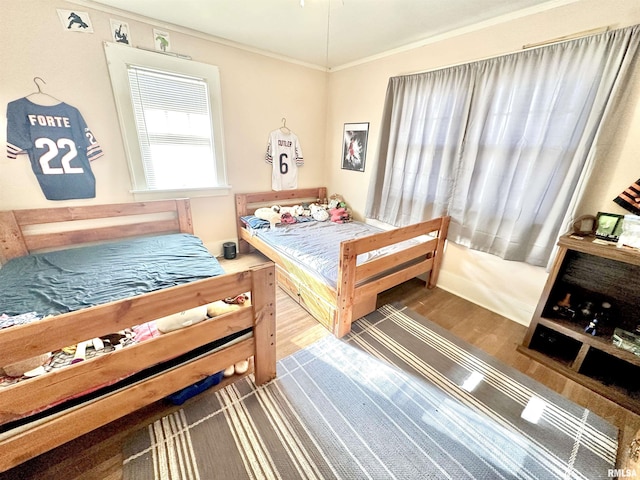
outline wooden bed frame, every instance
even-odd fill
[[[276,204],[284,206],[296,205],[304,201],[312,202],[327,198],[327,191],[325,187],[305,189],[236,194],[237,227],[240,253],[247,253],[252,246],[276,263],[276,276],[279,285],[337,337],[342,337],[350,331],[351,322],[375,310],[377,294],[421,274],[428,274],[427,287],[432,288],[436,285],[444,251],[450,217],[442,217],[358,239],[343,241],[340,246],[340,262],[336,289],[304,273],[304,269],[280,254],[246,229],[240,217],[254,213],[257,208]],[[356,261],[358,255],[426,234],[432,234],[434,238],[420,244],[357,266]]]
[[[6,365],[171,314],[245,292],[252,292],[252,306],[176,331],[0,389],[0,418],[5,422],[37,408],[85,391],[96,385],[108,383],[134,372],[170,359],[238,331],[252,327],[253,336],[121,390],[87,403],[12,434],[0,436],[0,471],[4,471],[31,458],[171,394],[235,363],[253,356],[255,383],[262,384],[275,377],[275,271],[271,262],[243,272],[223,275],[44,319],[29,324],[0,329],[0,365]],[[154,233],[193,232],[189,200],[171,200],[154,202],[4,211],[0,212],[0,257],[3,263],[14,257],[25,255],[45,247],[60,248],[79,244]],[[47,223],[64,225],[65,230],[48,233],[31,232],[34,226]],[[114,225],[77,227],[87,221],[108,218]],[[131,223],[136,217],[144,220]]]

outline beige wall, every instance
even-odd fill
[[[153,49],[153,24],[84,7],[64,1],[38,0],[1,0],[0,53],[4,66],[0,71],[0,106],[36,91],[32,78],[40,75],[46,82],[44,91],[78,108],[106,153],[92,165],[97,181],[96,199],[59,202],[46,201],[24,155],[12,161],[0,154],[0,209],[9,209],[96,203],[125,202],[135,200],[130,193],[129,175],[103,48],[103,41],[111,41],[109,18],[128,21],[133,45]],[[299,172],[299,186],[308,188],[325,182],[324,162],[327,73],[216,43],[208,39],[169,29],[174,51],[189,55],[196,61],[216,65],[220,68],[228,180],[235,193],[271,189],[271,170],[264,160],[268,134],[281,125],[281,118],[286,116],[287,126],[299,136],[307,164]],[[221,242],[236,239],[234,219],[235,205],[232,195],[192,199],[195,231],[215,254],[222,253]],[[93,34],[64,31],[55,8],[88,11],[94,28]],[[0,144],[4,146],[6,139],[6,109],[0,117]]]
[[[430,44],[328,74],[320,71],[216,43],[210,39],[169,29],[174,51],[192,56],[194,60],[219,66],[221,74],[226,155],[229,181],[235,192],[270,190],[270,170],[264,159],[267,136],[286,117],[288,126],[299,135],[305,155],[305,166],[300,170],[299,185],[305,187],[327,184],[329,191],[343,194],[358,216],[362,215],[377,151],[377,139],[388,77],[422,71],[517,51],[524,45],[607,25],[617,28],[640,23],[640,3],[636,0],[581,0],[553,2],[558,8],[495,21],[490,25],[443,37]],[[46,92],[78,108],[102,145],[106,155],[92,165],[97,178],[97,196],[94,200],[59,202],[55,205],[133,201],[125,157],[103,50],[102,41],[110,41],[109,18],[128,21],[134,45],[151,48],[153,23],[50,0],[1,0],[2,24],[0,31],[0,57],[4,62],[0,74],[0,105],[34,92],[33,76],[41,76],[47,83]],[[544,269],[502,260],[450,244],[446,255],[440,286],[525,324],[529,321],[546,277]],[[600,152],[590,195],[584,201],[581,213],[622,212],[610,199],[640,175],[636,159],[640,148],[640,79],[635,78],[614,118],[618,123]],[[235,239],[233,196],[195,198],[192,202],[196,232],[216,255],[221,252],[221,242]],[[54,204],[45,200],[24,157],[12,162],[0,155],[0,209],[44,207]],[[367,162],[365,173],[340,170],[341,141],[344,122],[370,122]],[[56,7],[89,11],[95,32],[91,35],[64,31],[57,16]],[[2,114],[0,124],[0,145],[5,143],[6,119]]]
[[[582,0],[575,2],[555,2],[558,8],[533,13],[520,18],[506,18],[474,31],[470,29],[423,46],[331,73],[329,84],[327,155],[330,192],[341,192],[359,215],[364,211],[371,174],[374,170],[378,145],[379,128],[386,88],[389,77],[429,70],[518,51],[522,46],[604,26],[619,28],[640,23],[640,3],[636,0]],[[503,261],[497,257],[450,244],[445,257],[440,286],[521,323],[528,324],[547,276],[544,269],[520,263]],[[609,137],[598,153],[596,175],[579,213],[624,212],[610,200],[639,177],[640,127],[640,79],[635,78],[615,115],[615,134]],[[342,128],[345,122],[371,122],[365,173],[340,170]]]

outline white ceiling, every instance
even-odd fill
[[[304,63],[325,68],[336,68],[419,43],[451,31],[469,28],[473,25],[489,23],[551,8],[578,0],[173,0],[88,0],[84,4],[99,4],[211,35],[230,42]],[[134,45],[136,32],[131,32]]]

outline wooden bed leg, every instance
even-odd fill
[[[347,241],[340,244],[340,260],[338,274],[339,282],[337,286],[337,308],[335,321],[333,327],[333,333],[338,339],[350,332],[353,318],[353,308],[355,301],[354,295],[356,276],[356,254],[353,245]]]
[[[17,222],[13,211],[7,211],[5,212],[0,212],[0,225],[3,227],[0,230],[0,266],[15,257],[27,255],[29,253],[22,234],[21,229]]]
[[[275,265],[271,263],[252,268],[253,285],[252,290],[252,304],[255,314],[254,337],[255,341],[254,374],[256,384],[261,385],[276,377],[276,342],[275,311]]]
[[[251,251],[251,247],[249,243],[246,240],[239,238],[238,243],[238,252],[241,254],[246,254],[250,252]]]

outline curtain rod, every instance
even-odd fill
[[[595,35],[607,32],[610,28],[610,26],[605,26],[575,33],[540,42],[522,45],[522,49],[524,50],[552,44],[557,43],[573,40],[584,37],[589,36]]]
[[[523,45],[521,49],[496,55],[484,57],[478,59],[460,62],[458,63],[435,67],[430,69],[397,75],[392,76],[394,77],[398,77],[422,74],[455,67],[467,64],[488,60],[518,53],[523,50],[536,48],[547,45],[569,41],[601,33],[612,30],[611,26],[605,26],[589,30],[583,31],[537,43]]]

